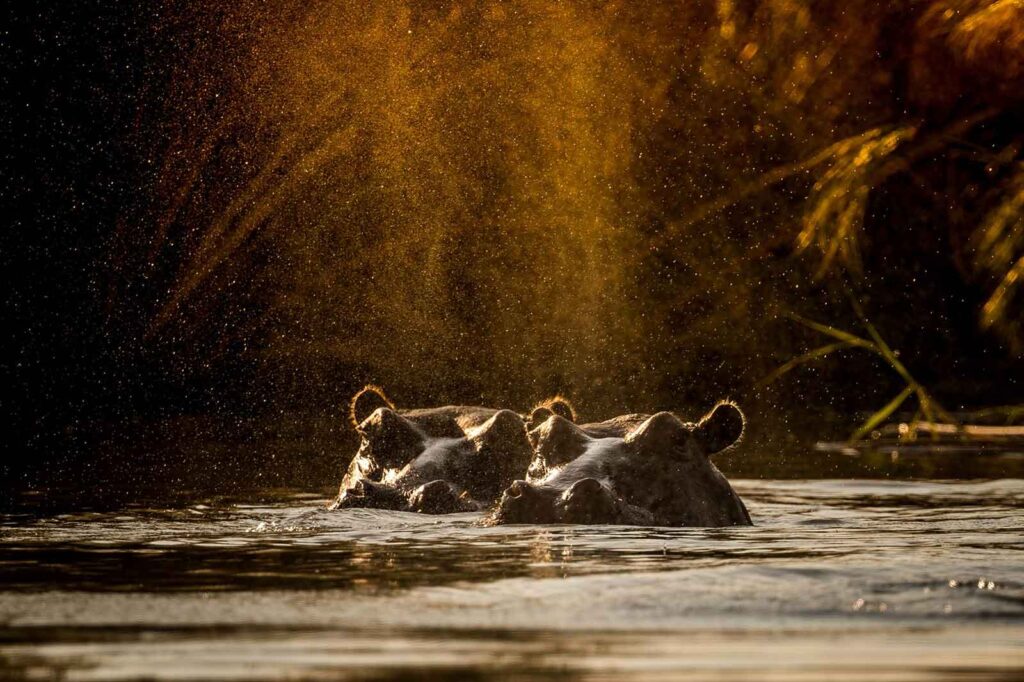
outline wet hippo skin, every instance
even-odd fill
[[[360,447],[344,476],[338,498],[330,506],[335,509],[357,507],[411,511],[435,514],[480,510],[490,507],[510,483],[525,474],[532,456],[525,418],[513,411],[471,406],[449,406],[425,409],[398,410],[377,387],[366,387],[352,399],[350,416],[361,439]]]

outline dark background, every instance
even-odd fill
[[[668,408],[694,418],[723,395],[741,401],[752,420],[747,449],[723,465],[728,472],[755,476],[865,473],[864,467],[807,452],[807,443],[844,436],[903,387],[899,377],[871,354],[852,349],[796,370],[765,388],[757,381],[824,339],[786,316],[789,312],[863,334],[848,298],[852,294],[913,374],[950,411],[1021,403],[1021,292],[1007,276],[1024,251],[1021,103],[1024,73],[1021,11],[992,2],[677,3],[436,3],[310,4],[281,2],[77,3],[3,9],[2,49],[4,337],[5,491],[60,485],[125,498],[140,490],[290,485],[329,488],[353,442],[343,416],[346,398],[366,382],[380,383],[401,406],[478,403],[522,409],[556,391],[573,397],[585,418]],[[985,316],[1003,281],[1005,305]]]

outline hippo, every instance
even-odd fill
[[[542,402],[527,419],[514,411],[472,406],[449,406],[425,409],[398,410],[379,387],[367,386],[354,396],[350,405],[350,419],[361,438],[360,447],[343,478],[339,494],[330,507],[334,509],[361,507],[439,514],[467,511],[480,511],[491,507],[508,484],[525,474],[533,456],[526,428],[535,426],[534,420],[554,416],[570,419],[575,415],[567,401],[558,397]]]
[[[735,445],[743,435],[745,419],[739,407],[728,401],[721,401],[697,423],[685,423],[670,412],[625,415],[599,423],[579,425],[564,416],[552,413],[531,427],[529,436],[534,452],[525,480],[516,480],[504,492],[488,522],[492,524],[602,524],[713,527],[753,524],[747,509],[722,473],[711,463],[711,456]]]

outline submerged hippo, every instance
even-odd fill
[[[527,434],[527,420],[514,411],[470,406],[450,406],[426,409],[397,410],[380,388],[368,386],[355,395],[350,405],[350,417],[361,438],[361,444],[343,479],[339,495],[330,508],[366,507],[438,514],[489,508],[511,482],[525,474],[532,457],[532,450]],[[572,409],[558,399],[551,399],[534,409],[538,418],[561,414],[572,419]]]
[[[599,423],[579,426],[563,416],[552,414],[532,428],[529,434],[535,453],[525,480],[517,480],[505,491],[491,518],[491,523],[572,523],[714,527],[751,524],[751,519],[742,501],[709,457],[732,446],[742,437],[745,419],[736,405],[722,401],[697,423],[685,423],[669,412],[647,415],[627,415]]]

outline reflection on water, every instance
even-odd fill
[[[573,674],[586,678],[812,679],[1017,679],[1024,671],[1024,480],[969,483],[850,481],[741,481],[736,484],[758,525],[752,528],[696,529],[597,527],[482,527],[475,513],[438,517],[369,510],[326,511],[310,495],[286,495],[264,504],[213,502],[175,509],[134,507],[116,512],[4,516],[0,532],[0,677],[231,679],[347,677],[416,679],[420,675],[537,677]]]

